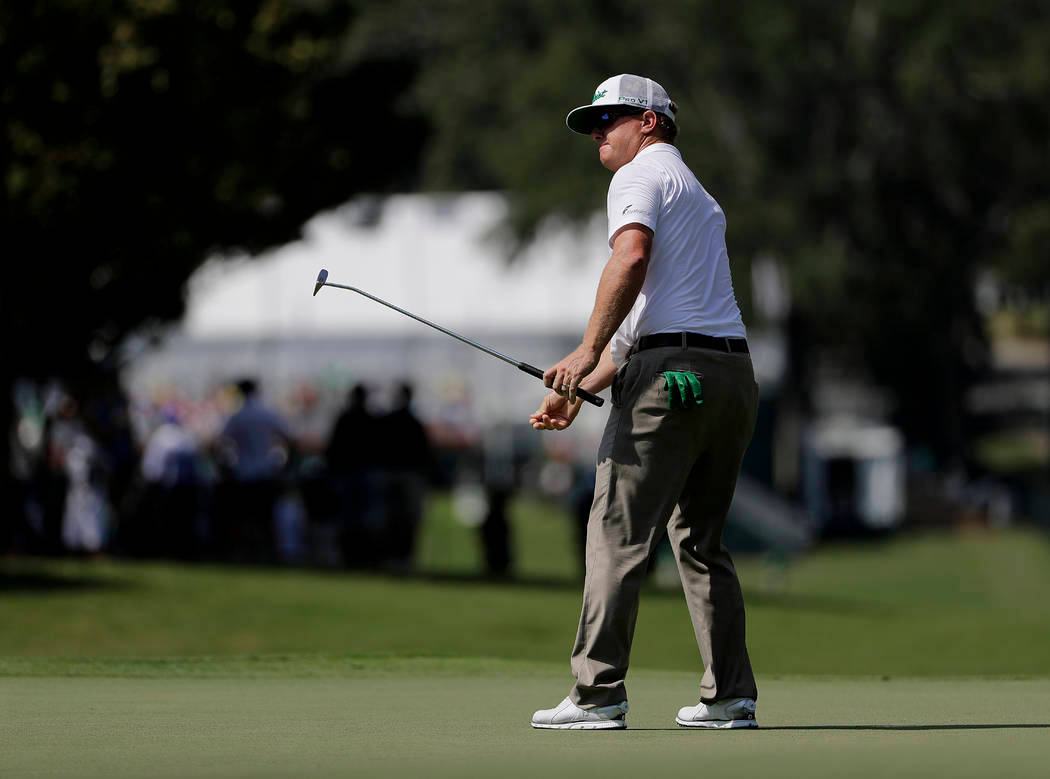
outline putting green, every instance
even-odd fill
[[[630,676],[631,706],[627,732],[534,731],[527,725],[532,709],[553,705],[567,692],[567,670],[480,660],[472,674],[470,660],[400,660],[390,667],[376,666],[334,678],[0,678],[0,775],[7,777],[91,776],[266,777],[384,776],[529,777],[579,774],[605,777],[654,775],[862,776],[1043,777],[1050,748],[1050,680],[760,679],[759,731],[692,731],[674,726],[676,707],[694,702],[695,676],[676,672],[637,671]]]
[[[740,561],[748,605],[748,641],[761,689],[758,731],[692,731],[674,726],[676,708],[695,702],[697,652],[680,589],[648,588],[643,598],[629,684],[632,708],[626,732],[535,731],[527,725],[531,711],[555,705],[569,690],[568,654],[579,611],[579,586],[566,562],[541,552],[557,547],[556,522],[537,513],[515,530],[545,532],[523,546],[522,571],[528,582],[484,582],[454,567],[414,577],[108,561],[0,559],[0,777],[417,777],[714,776],[1042,777],[1050,750],[1050,614],[1043,603],[1050,586],[1050,545],[1032,530],[909,536],[891,542],[818,550],[800,560],[771,591],[761,584],[765,570],[755,561]],[[474,536],[453,540],[449,524],[448,544],[423,560],[452,559]]]

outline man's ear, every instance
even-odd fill
[[[641,132],[646,135],[650,134],[655,131],[658,124],[658,118],[654,111],[650,110],[646,110],[642,116]]]

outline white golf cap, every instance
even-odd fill
[[[668,117],[674,123],[677,108],[663,87],[651,79],[630,74],[621,74],[609,78],[598,85],[590,104],[573,109],[566,117],[566,125],[573,131],[583,134],[590,134],[598,118],[609,111],[610,107],[649,109]]]

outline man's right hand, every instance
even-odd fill
[[[584,403],[581,398],[577,398],[575,403],[570,404],[567,398],[552,391],[545,397],[538,410],[530,416],[530,422],[535,430],[563,430],[570,426]]]

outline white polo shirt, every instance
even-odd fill
[[[656,143],[642,149],[633,160],[615,172],[607,195],[609,248],[618,229],[635,222],[650,228],[654,234],[646,277],[636,301],[609,344],[615,366],[621,367],[632,344],[644,334],[689,331],[719,337],[747,337],[734,293],[725,241],[726,222],[724,213],[685,164],[677,147],[667,143]]]

